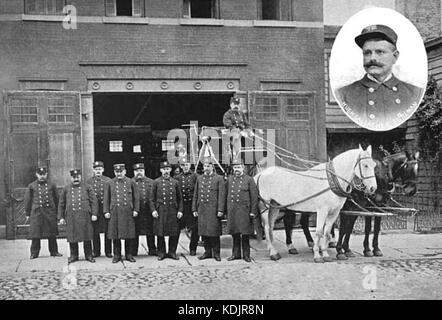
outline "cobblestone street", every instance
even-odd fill
[[[295,243],[300,254],[288,256],[284,241],[283,231],[276,231],[277,247],[283,258],[276,262],[270,260],[264,242],[252,240],[253,262],[236,261],[230,262],[226,260],[230,253],[231,240],[229,236],[222,236],[222,262],[217,262],[212,259],[201,261],[187,254],[188,238],[182,233],[180,243],[180,261],[168,259],[160,262],[156,258],[145,255],[138,256],[137,262],[112,264],[109,258],[100,257],[95,264],[80,261],[67,266],[68,247],[64,239],[58,240],[63,257],[53,258],[46,256],[46,242],[42,243],[41,258],[30,261],[28,255],[28,240],[9,241],[1,240],[0,245],[4,258],[0,265],[0,299],[189,299],[220,299],[224,300],[241,299],[436,299],[442,298],[442,234],[389,233],[381,236],[381,245],[385,256],[376,258],[366,258],[362,256],[362,236],[353,236],[351,245],[358,256],[349,260],[322,264],[313,263],[311,250],[307,246],[301,232],[294,232]],[[202,248],[198,247],[198,254],[202,254]],[[329,253],[334,255],[334,249],[329,249]]]

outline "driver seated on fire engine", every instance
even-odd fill
[[[226,129],[230,130],[230,144],[232,155],[232,160],[237,159],[239,152],[241,148],[241,137],[253,137],[254,134],[246,117],[244,113],[240,109],[240,99],[236,97],[232,97],[230,100],[230,110],[226,111],[223,117],[223,123]]]

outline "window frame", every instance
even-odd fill
[[[221,19],[220,8],[220,0],[210,0],[212,4],[212,8],[211,9],[212,13],[212,17],[208,18],[196,17],[192,17],[191,10],[191,1],[193,0],[183,0],[182,3],[182,18],[189,19]]]
[[[63,15],[63,9],[67,4],[66,5],[67,0],[23,0],[23,8],[24,14],[29,15],[49,15],[56,16]],[[49,3],[53,2],[54,11],[53,12],[49,12]],[[63,2],[61,8],[58,12],[57,10],[57,1]],[[29,11],[29,7],[31,2],[35,3],[34,4],[34,11]],[[43,7],[43,8],[42,12],[37,10],[38,5]]]
[[[281,2],[283,0],[275,0],[273,1],[277,1],[278,5],[277,12],[278,17],[275,19],[263,19],[263,0],[257,0],[257,20],[266,21],[282,21]],[[292,14],[290,12],[290,19]]]
[[[117,15],[117,0],[104,0],[105,10],[105,17],[136,17],[144,17],[145,15],[145,0],[131,0],[132,4],[132,15],[128,16],[129,15]],[[138,10],[136,10],[137,5],[136,7],[136,2],[138,2]],[[135,11],[139,11],[138,13]]]

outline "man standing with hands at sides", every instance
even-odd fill
[[[227,229],[228,233],[232,235],[233,239],[233,245],[232,256],[226,260],[231,261],[237,259],[241,259],[241,246],[243,253],[243,259],[247,262],[251,262],[249,237],[254,233],[254,226],[253,221],[258,211],[258,190],[253,178],[244,174],[244,165],[237,159],[233,164],[233,175],[228,178],[227,185]]]
[[[31,245],[31,254],[30,259],[36,259],[39,255],[41,244],[41,239],[48,238],[49,251],[51,256],[62,256],[58,251],[58,247],[56,237],[58,235],[57,216],[58,194],[56,185],[48,180],[48,172],[46,167],[39,167],[36,172],[37,180],[29,184],[26,190],[24,198],[24,202],[26,218],[26,223],[30,223],[29,236],[32,240]]]
[[[193,198],[192,208],[195,217],[198,217],[198,232],[203,238],[205,253],[201,256],[197,258],[201,260],[213,257],[217,261],[221,261],[220,252],[221,221],[224,213],[226,192],[224,180],[221,176],[215,173],[212,161],[209,157],[203,160],[203,166],[204,174],[198,177],[195,187]]]
[[[112,240],[108,238],[108,222],[109,220],[104,217],[103,207],[104,195],[104,188],[105,184],[111,180],[109,177],[103,175],[104,169],[104,165],[102,161],[94,161],[93,164],[93,168],[94,176],[87,180],[86,183],[92,186],[93,190],[98,202],[98,215],[97,220],[92,222],[93,227],[94,231],[93,242],[93,253],[94,257],[99,257],[101,254],[101,248],[100,233],[104,233],[105,253],[106,257],[112,258]]]
[[[125,257],[127,261],[133,262],[137,261],[133,257],[132,253],[133,243],[135,236],[135,223],[134,218],[138,216],[140,202],[138,190],[134,181],[126,177],[126,170],[124,164],[115,164],[114,169],[115,177],[105,185],[104,194],[104,206],[105,218],[109,219],[108,232],[108,237],[113,240],[114,257],[111,263],[116,263],[121,260],[121,239],[125,239]]]
[[[138,217],[135,218],[135,224],[136,234],[134,242],[134,246],[132,254],[136,257],[138,255],[139,239],[139,235],[146,235],[148,250],[148,255],[155,256],[156,252],[155,237],[153,233],[153,218],[151,213],[152,211],[150,207],[150,194],[152,190],[153,180],[145,176],[145,168],[144,163],[137,163],[133,165],[134,172],[134,176],[133,181],[135,181],[138,190],[140,194],[140,211]]]
[[[92,248],[93,230],[92,221],[97,221],[98,209],[98,205],[96,197],[92,188],[89,184],[83,184],[81,181],[81,170],[78,169],[70,171],[71,179],[71,184],[67,185],[62,191],[60,198],[58,209],[58,214],[61,224],[66,224],[66,234],[70,249],[70,256],[67,263],[71,263],[78,261],[79,253],[78,242],[83,242],[84,254],[87,261],[94,263],[95,261],[92,255]]]
[[[192,210],[192,203],[195,185],[198,175],[190,170],[191,164],[187,161],[188,160],[184,158],[180,160],[180,165],[183,172],[176,177],[180,187],[183,197],[183,204],[184,206],[183,217],[180,221],[180,230],[187,227],[191,233],[189,249],[191,256],[195,256],[197,248],[199,236],[198,233],[198,222],[196,217],[194,217]]]
[[[183,200],[180,188],[178,182],[170,176],[171,170],[171,165],[166,161],[160,163],[160,169],[162,176],[156,179],[153,183],[150,201],[150,206],[153,210],[152,215],[154,219],[153,228],[154,228],[154,232],[157,236],[157,254],[160,261],[167,257],[175,260],[179,260],[179,258],[176,254],[180,233],[179,222],[183,215]],[[168,247],[169,252],[166,256],[165,236],[169,236]]]

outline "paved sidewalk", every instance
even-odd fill
[[[242,260],[229,261],[225,259],[231,255],[232,239],[227,235],[221,237],[221,255],[222,261],[218,262],[213,259],[200,260],[196,259],[204,250],[200,245],[197,250],[197,256],[190,256],[188,249],[190,239],[182,232],[177,253],[180,258],[178,261],[167,259],[159,262],[156,257],[147,256],[145,237],[141,238],[140,242],[139,255],[134,264],[126,261],[113,264],[110,259],[103,256],[96,258],[96,263],[90,263],[84,260],[82,244],[79,245],[80,253],[80,261],[73,264],[78,270],[88,270],[92,271],[137,269],[144,268],[152,269],[165,268],[177,268],[193,266],[250,265]],[[350,260],[355,263],[382,260],[422,258],[442,258],[442,233],[426,234],[411,233],[406,231],[400,232],[389,231],[380,234],[380,246],[385,256],[381,257],[363,258],[363,235],[352,235],[350,246],[357,256]],[[68,265],[69,247],[66,239],[58,239],[59,250],[63,257],[50,257],[47,247],[47,240],[42,240],[42,246],[39,259],[29,260],[29,254],[30,240],[0,240],[0,250],[2,257],[0,261],[0,273],[15,273],[45,271],[60,271]],[[282,258],[275,263],[282,263],[313,262],[313,254],[300,230],[294,230],[293,237],[295,246],[299,252],[298,256],[288,254],[285,242],[285,235],[283,230],[275,230],[276,247],[280,253]],[[276,262],[270,260],[265,240],[259,241],[251,239],[251,249],[252,264],[271,264]],[[330,256],[335,257],[336,249],[328,249]]]

